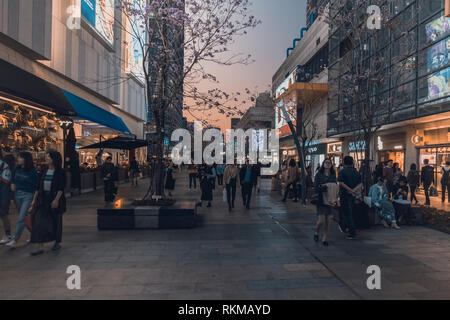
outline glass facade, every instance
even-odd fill
[[[443,112],[450,111],[450,65],[449,61],[450,45],[450,19],[444,17],[444,0],[411,1],[405,0],[392,1],[373,0],[371,4],[376,4],[390,12],[390,27],[385,27],[375,31],[367,29],[357,43],[347,36],[350,30],[349,25],[333,23],[337,16],[361,11],[361,31],[367,18],[364,8],[355,9],[351,1],[332,1],[330,9],[331,18],[329,48],[329,78],[328,137],[360,129],[361,124],[357,121],[350,121],[348,116],[357,113],[356,108],[360,108],[361,101],[367,101],[367,95],[374,95],[370,99],[373,125],[382,125]],[[347,78],[355,75],[355,60],[358,67],[381,68],[383,76],[379,83],[369,85],[365,95],[359,95],[360,101],[357,101],[344,92],[349,88]],[[386,61],[382,64],[373,61]]]

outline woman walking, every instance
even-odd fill
[[[236,190],[237,182],[237,178],[239,174],[239,171],[235,164],[230,164],[225,168],[224,175],[224,182],[226,186],[226,190],[228,206],[230,212],[235,206]]]
[[[3,224],[5,234],[2,240],[0,240],[0,245],[4,245],[12,240],[11,230],[11,226],[10,221],[8,216],[9,212],[9,208],[11,200],[11,186],[12,172],[11,168],[9,164],[6,160],[4,156],[1,147],[0,150],[0,218]]]
[[[287,170],[286,184],[284,197],[282,201],[283,201],[284,203],[289,195],[291,185],[292,186],[294,194],[295,199],[294,202],[298,202],[297,182],[299,178],[299,169],[294,159],[290,159],[289,166]]]
[[[410,171],[408,172],[407,181],[410,188],[411,196],[411,203],[414,199],[416,206],[419,203],[415,193],[420,184],[420,177],[416,164],[411,164]]]
[[[62,158],[60,153],[55,151],[51,151],[46,154],[46,163],[47,167],[41,174],[39,185],[38,194],[37,209],[30,242],[37,244],[37,249],[30,254],[33,256],[44,254],[44,243],[55,241],[52,251],[57,251],[61,248],[60,244],[62,240],[62,216],[66,209],[66,201],[64,193],[66,182],[66,176],[65,172],[62,168]]]
[[[26,226],[26,216],[31,215],[35,206],[38,193],[38,173],[34,166],[31,153],[27,152],[23,152],[19,154],[17,161],[18,165],[14,173],[11,188],[14,193],[15,191],[15,203],[19,216],[14,233],[13,238],[6,246],[15,247],[21,236]],[[30,233],[31,229],[29,229]]]
[[[333,204],[328,201],[329,197],[325,199],[324,195],[330,194],[334,192],[336,195],[336,203],[337,201],[337,183],[336,174],[331,161],[332,160],[326,159],[317,173],[315,177],[314,186],[314,190],[318,195],[317,211],[318,219],[314,236],[314,241],[319,242],[319,234],[322,227],[323,226],[322,242],[324,246],[328,246],[328,235],[329,227],[332,222],[333,216]],[[333,186],[335,190],[332,190]]]

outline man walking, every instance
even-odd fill
[[[356,230],[353,215],[354,206],[356,198],[360,195],[363,186],[361,176],[354,167],[354,161],[352,157],[346,156],[344,159],[344,169],[340,171],[338,178],[340,189],[340,197],[342,209],[342,218],[340,222],[340,227],[342,231],[349,230],[346,239],[351,240],[356,239]]]
[[[242,192],[243,204],[244,205],[246,209],[250,209],[250,204],[252,193],[253,187],[256,181],[257,177],[257,173],[254,167],[250,164],[249,160],[247,160],[246,165],[241,168],[240,173],[240,180]]]
[[[393,190],[394,182],[394,175],[393,160],[389,160],[387,163],[387,164],[383,169],[383,176],[386,181],[387,181],[386,185],[388,193],[391,194]]]
[[[189,189],[192,189],[192,185],[193,186],[195,190],[197,187],[197,183],[198,169],[196,165],[192,163],[193,164],[190,164],[188,169],[189,181]]]
[[[116,181],[118,180],[117,177],[117,172],[116,168],[112,162],[112,157],[108,156],[104,164],[102,165],[101,170],[101,176],[104,182],[104,187],[105,201],[106,203],[110,203],[114,202],[114,199],[117,192]]]
[[[423,185],[424,190],[426,199],[425,205],[430,205],[430,201],[429,190],[431,185],[434,184],[434,167],[430,166],[429,164],[429,160],[425,158],[424,163],[425,166],[422,168],[421,175],[421,181]]]

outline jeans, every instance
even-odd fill
[[[444,184],[446,183],[443,183],[441,184],[442,188],[442,202],[446,201],[445,200],[446,191],[447,189],[448,196],[448,200],[450,204],[450,183]]]
[[[196,178],[197,180],[197,174],[193,173],[195,174],[189,174],[189,186],[190,190],[192,188],[192,184],[194,185],[194,189],[198,188],[197,187],[197,183]]]
[[[234,208],[234,206],[236,195],[236,179],[231,179],[229,184],[226,184],[227,200],[229,208]]]
[[[18,190],[15,194],[15,203],[18,211],[19,217],[16,226],[14,237],[17,240],[19,240],[26,226],[25,217],[27,214],[34,196],[34,194],[32,193],[25,192]]]
[[[217,175],[218,181],[218,185],[223,185],[223,176],[225,175],[221,174],[219,174]]]
[[[347,228],[349,232],[349,236],[354,237],[356,234],[356,230],[354,221],[353,217],[354,201],[355,201],[354,197],[350,196],[344,196],[342,200],[342,218],[340,222],[341,229],[345,231]]]

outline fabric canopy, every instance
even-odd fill
[[[53,112],[59,115],[70,116],[74,116],[75,112],[72,106],[62,92],[60,88],[18,67],[0,59],[0,99],[3,98],[25,104],[30,106],[48,111]]]
[[[112,139],[107,140],[81,148],[82,149],[107,149],[128,150],[132,150],[147,146],[148,145],[147,141],[126,137],[117,137]]]
[[[77,117],[91,121],[105,126],[118,131],[129,134],[131,133],[126,125],[121,118],[81,98],[67,91],[63,90],[62,91],[64,95],[70,103],[75,111]]]

